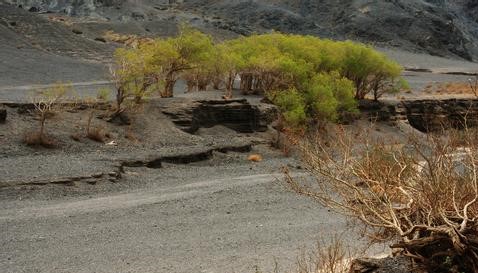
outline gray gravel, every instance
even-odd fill
[[[125,179],[119,182],[93,186],[64,187],[52,186],[22,188],[13,196],[13,189],[0,190],[0,246],[0,268],[5,272],[172,272],[254,272],[254,266],[271,270],[275,258],[283,269],[292,267],[300,246],[312,247],[319,238],[328,238],[337,231],[345,229],[345,220],[321,208],[314,202],[291,193],[280,181],[279,167],[284,164],[296,164],[291,160],[264,151],[265,161],[255,164],[245,161],[245,155],[232,154],[227,157],[233,161],[222,165],[216,162],[224,162],[224,156],[220,155],[211,161],[185,166],[170,165],[158,170],[129,168]],[[346,240],[353,245],[358,245],[350,233]],[[49,199],[59,191],[63,192],[66,196]]]

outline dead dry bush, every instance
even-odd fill
[[[316,247],[312,250],[308,252],[302,252],[297,259],[297,270],[294,272],[301,273],[345,273],[349,272],[350,262],[352,258],[350,250],[343,244],[343,240],[335,235],[329,243],[321,241],[317,242]]]
[[[298,273],[349,273],[352,262],[358,255],[363,255],[363,249],[359,250],[352,249],[344,244],[343,236],[339,235],[334,235],[327,239],[323,238],[319,239],[316,244],[312,249],[300,249],[296,258],[295,267],[292,267],[286,271],[280,270],[280,265],[276,259],[274,259],[274,268],[272,272],[277,273],[281,272]],[[255,266],[255,273],[262,273],[268,271],[263,271],[257,266]]]
[[[472,95],[478,98],[478,76],[474,76],[476,77],[468,79],[468,83],[464,82],[452,82],[436,84],[429,84],[425,87],[424,92],[429,94],[434,93],[440,95]]]
[[[29,132],[25,133],[24,142],[25,144],[33,146],[42,146],[48,148],[53,148],[57,146],[57,142],[45,133],[45,129],[47,120],[59,114],[69,106],[61,102],[66,93],[70,90],[71,86],[59,83],[48,89],[43,91],[38,96],[31,98],[34,108],[32,113],[37,116],[39,123],[39,127],[37,131]]]
[[[141,45],[147,43],[151,42],[153,40],[150,38],[137,36],[137,35],[122,34],[116,33],[112,31],[106,31],[103,36],[104,39],[107,40],[118,43],[123,44],[128,47],[137,48]]]
[[[103,128],[96,127],[94,128],[89,128],[86,136],[90,139],[97,142],[103,143],[106,141],[107,137],[103,129]]]
[[[83,103],[88,107],[88,113],[86,125],[85,129],[85,133],[86,137],[92,140],[97,142],[104,143],[107,137],[107,133],[105,131],[103,127],[98,126],[94,127],[93,125],[93,121],[97,112],[101,106],[100,102],[106,100],[100,96],[100,91],[98,94],[98,98],[86,98]],[[108,95],[103,95],[106,96]]]
[[[317,134],[297,143],[308,170],[316,177],[316,183],[310,184],[292,178],[285,169],[288,184],[298,193],[312,198],[344,215],[359,220],[371,240],[375,242],[391,242],[394,253],[412,258],[416,265],[430,272],[478,272],[478,143],[471,132],[467,130],[459,136],[457,135],[418,137],[410,135],[405,145],[393,145],[373,141],[365,134],[359,136],[345,132],[334,137],[334,141],[324,142]]]

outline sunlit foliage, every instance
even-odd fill
[[[406,86],[400,77],[402,67],[369,46],[348,41],[338,42],[310,36],[290,35],[275,33],[242,37],[222,42],[214,42],[210,36],[186,26],[182,26],[178,36],[164,39],[160,38],[141,45],[138,49],[119,49],[116,55],[117,63],[124,64],[119,66],[119,78],[124,80],[118,85],[129,93],[142,95],[151,88],[159,89],[161,97],[172,97],[176,81],[182,77],[187,83],[187,91],[206,90],[210,85],[217,89],[222,88],[226,91],[225,98],[231,98],[236,83],[240,82],[238,88],[245,94],[264,94],[282,109],[285,121],[295,126],[303,126],[315,120],[337,120],[343,111],[355,111],[356,101],[370,96],[376,100],[384,94],[396,92]]]

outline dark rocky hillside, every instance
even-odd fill
[[[319,0],[147,0],[79,0],[75,1],[61,0],[6,0],[11,3],[33,12],[44,12],[49,11],[65,13],[74,16],[87,16],[111,22],[141,24],[149,32],[156,33],[155,28],[161,28],[161,24],[153,22],[174,21],[188,21],[194,25],[240,34],[246,34],[276,30],[284,32],[313,34],[338,39],[350,39],[373,43],[382,46],[397,47],[408,50],[426,52],[434,55],[458,57],[469,60],[478,60],[478,2],[474,0]]]
[[[252,26],[253,30],[258,29],[273,29],[285,32],[309,33],[338,38],[347,38],[413,50],[423,50],[436,55],[455,55],[469,60],[478,58],[478,2],[474,0],[422,0],[418,1],[400,0],[302,0],[290,1],[286,0],[236,1],[191,0],[186,2],[187,7],[199,8],[209,14],[218,14],[232,24],[241,25],[245,28]]]

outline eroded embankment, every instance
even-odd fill
[[[93,185],[102,181],[116,182],[121,179],[125,171],[125,167],[142,167],[158,169],[163,167],[163,163],[178,164],[186,164],[208,160],[212,158],[215,152],[225,153],[232,152],[246,153],[252,151],[253,143],[249,141],[245,141],[242,143],[220,144],[213,147],[176,147],[183,152],[171,153],[159,151],[145,155],[144,152],[138,152],[138,155],[116,159],[112,158],[94,159],[94,155],[83,155],[82,157],[50,156],[45,156],[40,159],[38,156],[32,156],[31,161],[43,160],[48,162],[41,164],[42,172],[36,172],[35,169],[28,167],[22,170],[15,170],[26,174],[17,176],[17,178],[0,180],[0,188],[30,185],[35,185],[39,186],[51,184],[64,185],[73,185],[76,183],[85,183]],[[10,165],[23,166],[25,162],[24,158],[17,158],[17,160],[13,159]],[[58,175],[57,171],[64,171],[67,167],[71,175]]]
[[[4,104],[8,112],[5,123],[0,125],[6,134],[0,137],[5,140],[10,148],[5,148],[0,160],[0,188],[24,185],[39,185],[56,184],[73,185],[77,183],[95,184],[102,181],[117,182],[121,177],[126,167],[162,168],[164,163],[179,164],[186,164],[212,159],[215,153],[224,153],[234,152],[245,153],[251,151],[254,144],[268,142],[254,135],[254,132],[265,131],[272,120],[271,116],[276,113],[272,105],[251,105],[246,99],[229,101],[219,100],[201,100],[176,99],[172,100],[153,100],[148,103],[143,114],[132,116],[133,125],[122,126],[109,122],[102,118],[95,119],[93,123],[96,128],[101,128],[110,135],[105,143],[99,143],[76,134],[84,134],[84,122],[90,110],[80,107],[56,117],[47,124],[48,134],[52,134],[59,142],[59,146],[55,149],[29,147],[21,141],[23,134],[37,127],[38,121],[32,111],[31,104]],[[224,129],[215,135],[202,135],[198,129],[213,127],[217,125]],[[184,127],[180,121],[189,120],[189,126]],[[99,117],[105,114],[98,109],[96,113]],[[71,139],[72,134],[76,135],[76,140]],[[170,113],[180,113],[173,117]]]
[[[17,145],[22,153],[16,154],[5,154],[1,159],[0,171],[3,175],[0,179],[0,187],[9,187],[23,185],[36,185],[59,184],[73,185],[79,183],[95,184],[102,181],[117,182],[128,167],[162,168],[164,163],[187,164],[211,159],[217,153],[239,152],[248,153],[257,142],[266,143],[267,140],[241,133],[252,133],[266,130],[268,126],[277,116],[277,108],[268,104],[251,104],[245,99],[229,100],[177,100],[151,102],[145,117],[137,117],[136,123],[141,124],[143,137],[140,143],[131,143],[124,141],[116,146],[99,145],[86,140],[80,143],[72,142],[64,143],[64,147],[72,151],[37,151],[29,152],[23,151],[25,145],[18,140],[12,141],[11,145]],[[478,99],[422,99],[398,101],[361,102],[360,109],[371,121],[391,123],[396,125],[407,123],[414,128],[423,132],[434,132],[449,128],[458,128],[478,126]],[[217,125],[227,127],[233,134],[206,136],[195,134],[201,132],[200,128],[209,128]],[[6,124],[1,126],[15,125],[29,117],[16,107],[11,109]],[[24,126],[35,126],[36,121],[32,121]],[[110,130],[114,130],[116,125],[109,124]],[[155,131],[149,131],[151,127],[155,127]],[[118,133],[118,142],[122,136]],[[80,115],[75,112],[70,115]],[[82,147],[75,150],[75,146]]]
[[[442,99],[423,99],[396,101],[382,101],[378,102],[364,101],[360,103],[360,110],[367,115],[370,120],[378,122],[390,122],[394,124],[399,121],[404,121],[410,124],[414,128],[422,132],[440,132],[449,128],[462,129],[468,127],[474,127],[478,125],[478,99],[474,98],[446,98]]]
[[[190,133],[194,133],[200,128],[205,128],[212,127],[216,125],[222,125],[241,133],[250,133],[258,131],[265,131],[270,123],[277,118],[277,108],[269,104],[265,104],[253,105],[248,103],[247,99],[236,99],[232,100],[200,100],[190,104],[176,103],[169,104],[163,111],[181,130]]]

